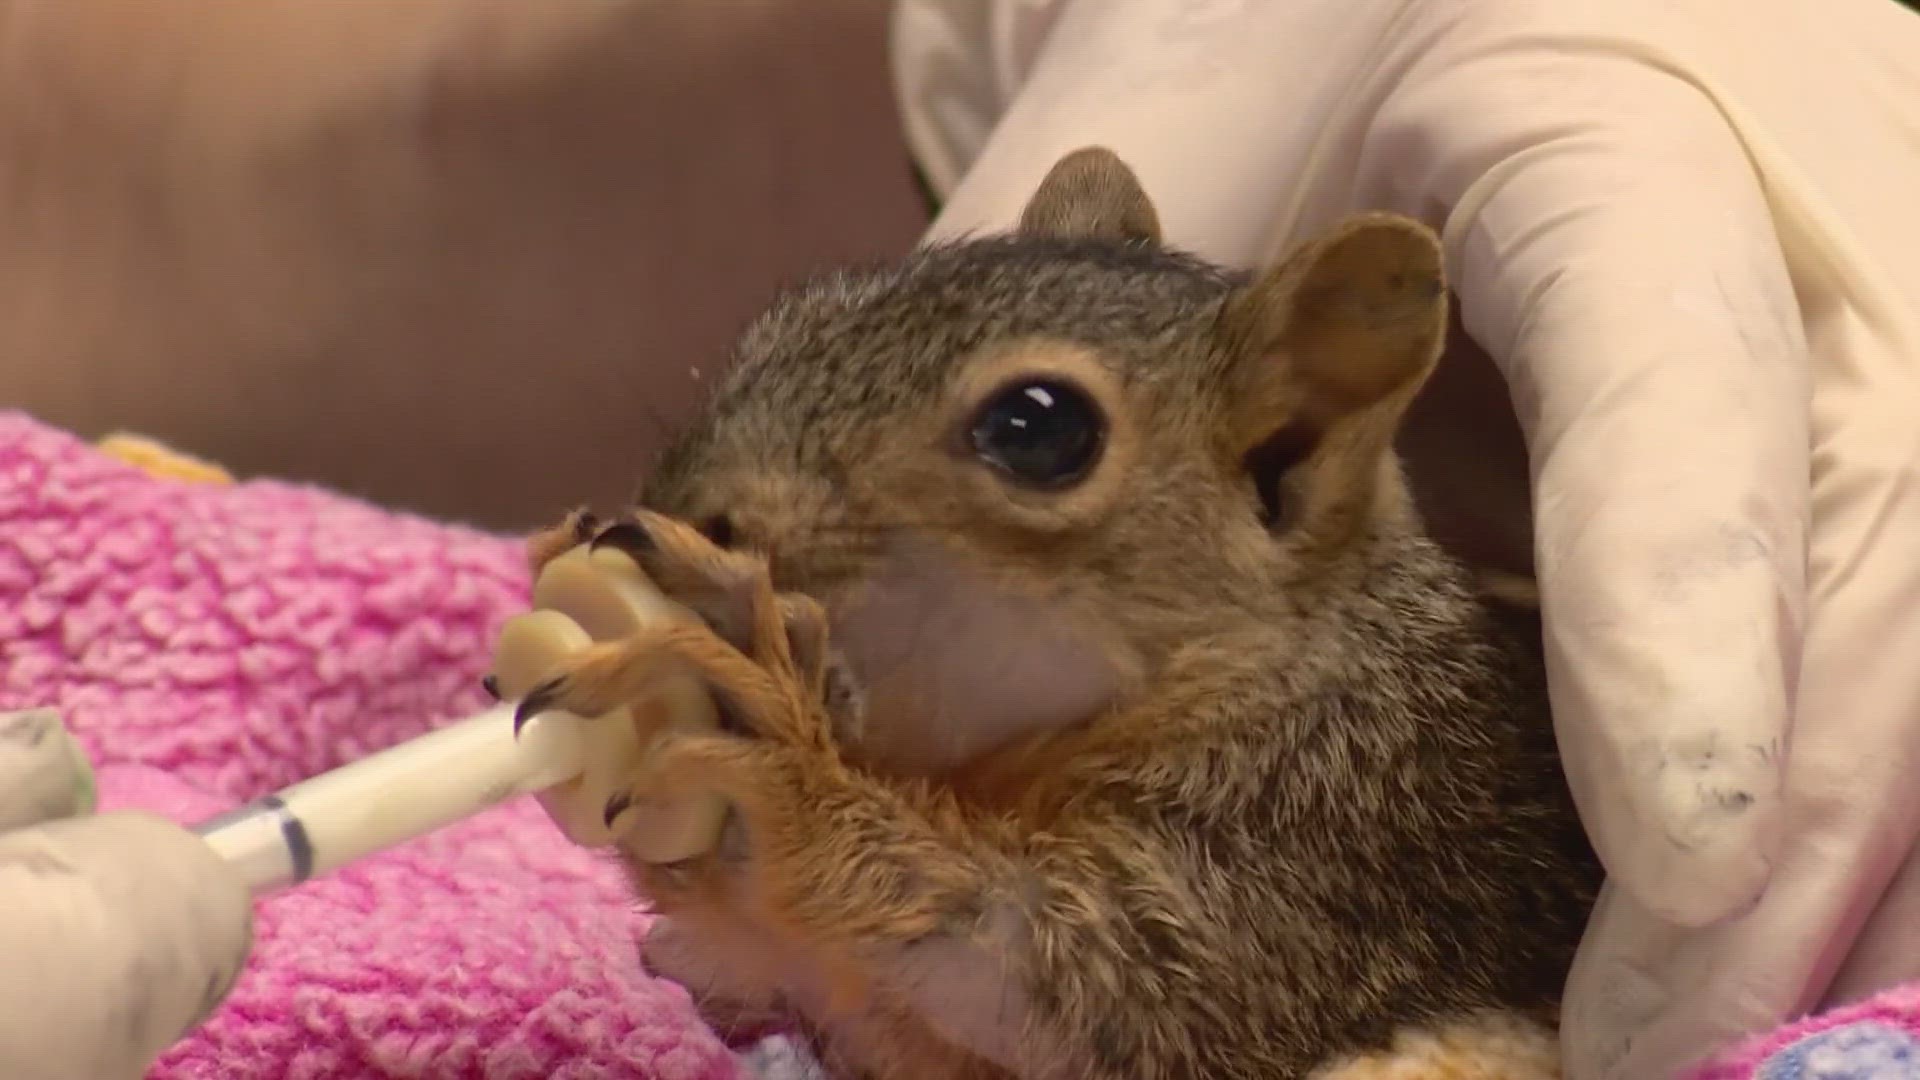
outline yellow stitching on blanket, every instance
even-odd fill
[[[151,439],[126,433],[115,433],[101,440],[96,446],[99,451],[142,470],[155,477],[186,483],[223,485],[235,482],[232,475],[219,466],[173,449]]]

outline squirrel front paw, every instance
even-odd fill
[[[724,549],[690,525],[662,515],[638,511],[598,528],[584,543],[616,549],[636,564],[662,593],[699,617],[659,621],[570,653],[525,694],[516,710],[521,719],[554,710],[585,717],[620,712],[638,719],[661,713],[637,707],[673,669],[698,680],[712,697],[720,722],[717,734],[668,729],[637,732],[647,749],[604,805],[605,821],[657,915],[687,919],[704,942],[754,941],[759,958],[790,952],[810,958],[807,1000],[851,1001],[866,993],[865,975],[841,953],[840,939],[859,930],[847,911],[874,913],[884,908],[864,895],[848,902],[820,890],[820,877],[866,885],[881,880],[859,872],[882,844],[873,828],[893,820],[894,807],[876,803],[869,785],[843,760],[836,739],[848,714],[849,676],[831,657],[826,611],[810,596],[776,593],[767,560],[755,554]],[[730,807],[717,849],[673,862],[643,858],[630,834],[646,829],[646,810],[716,796]],[[572,518],[556,532],[563,544],[581,526]],[[745,983],[786,987],[785,974]]]
[[[694,528],[661,515],[638,510],[605,526],[580,513],[534,542],[535,554],[570,542],[613,547],[634,560],[663,593],[700,614],[702,619],[652,624],[621,639],[597,643],[568,656],[524,696],[516,711],[518,721],[555,709],[582,716],[601,715],[645,699],[670,665],[695,675],[711,692],[723,724],[721,735],[676,735],[663,739],[638,767],[628,791],[616,793],[604,808],[609,825],[638,800],[666,802],[709,793],[724,796],[743,814],[772,798],[781,778],[837,765],[828,705],[828,624],[820,603],[799,594],[775,594],[766,560],[754,554],[724,550]]]

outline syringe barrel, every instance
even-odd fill
[[[402,842],[425,835],[513,797],[543,790],[575,777],[580,769],[577,725],[563,714],[533,717],[515,737],[512,706],[499,706],[296,784],[204,823],[194,830],[238,870],[256,895],[291,886]]]

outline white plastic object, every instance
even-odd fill
[[[639,762],[658,741],[678,733],[717,731],[718,719],[712,700],[692,673],[667,662],[651,694],[609,714],[585,719],[559,713],[583,741],[578,777],[540,793],[541,802],[571,839],[590,848],[611,845],[615,837],[606,819],[607,802],[617,794],[632,799],[620,829],[626,852],[650,864],[675,862],[704,853],[717,842],[727,807],[718,796],[673,803],[658,802],[627,786]],[[626,638],[647,625],[698,617],[662,595],[627,554],[608,548],[593,551],[580,546],[548,563],[534,586],[533,611],[504,625],[495,653],[494,674],[502,699],[519,699],[550,673],[557,659],[592,643]],[[638,740],[642,729],[650,734],[646,746]]]
[[[691,674],[666,670],[656,693],[604,716],[583,718],[556,711],[532,717],[515,737],[513,703],[553,672],[554,662],[593,643],[620,638],[659,620],[695,617],[659,593],[629,557],[615,550],[578,547],[548,563],[534,585],[534,610],[507,620],[497,640],[493,672],[502,705],[281,790],[200,825],[196,832],[235,867],[256,895],[284,888],[456,822],[509,798],[534,793],[570,839],[587,847],[609,846],[616,838],[604,816],[609,798],[624,792],[634,799],[620,824],[627,852],[647,862],[672,862],[702,854],[716,843],[727,808],[718,796],[662,805],[624,788],[649,746],[640,743],[636,719],[646,723],[655,740],[675,731],[715,730],[717,721],[712,701]]]

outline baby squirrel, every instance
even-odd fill
[[[1430,230],[1392,214],[1352,216],[1263,275],[1231,273],[1163,245],[1156,213],[1128,167],[1106,149],[1087,148],[1057,163],[1011,233],[922,248],[895,266],[830,275],[784,297],[751,328],[704,415],[651,472],[637,508],[607,523],[581,512],[531,542],[535,566],[580,542],[619,547],[702,619],[595,646],[557,669],[521,706],[593,715],[643,699],[664,665],[686,665],[712,689],[727,731],[669,741],[607,810],[610,819],[664,801],[718,792],[733,806],[721,849],[685,864],[633,866],[639,889],[665,918],[643,949],[653,969],[682,979],[720,1023],[776,1012],[800,1023],[831,1073],[862,1078],[1293,1078],[1412,1026],[1487,1013],[1548,1019],[1600,877],[1557,763],[1536,642],[1508,638],[1458,568],[1423,533],[1391,446],[1398,421],[1436,363],[1448,322],[1440,250]]]

